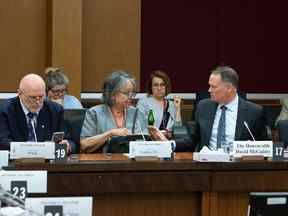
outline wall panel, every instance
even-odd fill
[[[101,91],[103,81],[112,70],[119,69],[127,70],[137,77],[138,81],[140,77],[140,0],[86,0],[83,3],[83,57],[82,91]]]
[[[23,1],[15,0],[1,0],[0,5],[0,24],[1,28],[0,39],[0,61],[2,78],[0,80],[0,91],[9,92],[15,92],[18,86],[18,82],[23,75],[29,72],[38,72],[43,70],[47,63],[47,4],[46,0],[27,0]]]

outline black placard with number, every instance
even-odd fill
[[[283,160],[284,158],[284,147],[283,143],[274,143],[273,146],[273,160]]]
[[[27,196],[27,181],[11,181],[10,190],[12,194],[20,198],[20,199],[25,200]]]
[[[58,206],[54,205],[47,205],[49,206],[44,206],[44,215],[47,216],[63,216],[63,206],[57,205]]]
[[[67,145],[65,144],[55,144],[55,162],[62,162],[67,161]]]

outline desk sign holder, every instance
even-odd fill
[[[175,141],[169,140],[171,141],[130,141],[129,144],[129,158],[138,159],[136,158],[147,159],[156,159],[154,158],[163,159],[171,159],[172,154],[175,147],[176,146]]]
[[[0,184],[4,190],[9,191],[19,197],[25,198],[27,193],[47,193],[47,171],[9,171],[1,170],[0,173]]]
[[[25,200],[27,196],[28,192],[27,194],[27,181],[11,181],[11,185],[10,192],[15,196],[16,196],[22,200]]]
[[[273,154],[273,142],[271,141],[233,141],[232,143],[233,147],[233,151],[229,153],[237,158],[246,157],[246,158],[252,156],[250,157],[260,156],[264,157],[268,157],[272,158]]]
[[[284,143],[278,142],[276,143],[274,143],[273,146],[273,160],[284,160]]]
[[[55,147],[55,162],[58,163],[64,162],[67,161],[67,145],[65,144],[56,144]]]
[[[54,159],[55,157],[55,143],[50,141],[48,142],[11,142],[10,145],[10,159],[21,159],[25,158],[30,159],[30,158],[39,159]]]
[[[25,207],[28,209],[33,209],[33,213],[34,211],[40,215],[52,216],[73,215],[79,215],[92,216],[92,197],[52,197],[49,197],[45,198],[26,198],[25,203]]]

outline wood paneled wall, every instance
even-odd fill
[[[79,97],[81,91],[101,91],[103,81],[108,74],[113,70],[120,69],[131,72],[139,81],[140,73],[140,0],[49,0],[27,0],[23,1],[15,0],[1,0],[0,5],[0,24],[1,28],[0,45],[0,57],[1,73],[6,77],[0,80],[0,92],[15,92],[18,86],[18,82],[25,74],[33,72],[41,74],[45,67],[50,66],[54,66],[62,68],[70,78],[70,84],[69,89],[70,93]]]
[[[86,0],[83,3],[83,66],[82,91],[101,91],[103,81],[112,70],[122,69],[131,73],[139,80],[140,76],[140,0]]]
[[[0,24],[1,28],[0,39],[0,66],[1,70],[0,89],[1,92],[14,92],[17,90],[19,81],[22,76],[27,73],[42,71],[47,63],[47,4],[46,0],[27,0],[23,1],[15,0],[1,0],[0,5]]]

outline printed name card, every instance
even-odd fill
[[[51,198],[26,198],[25,203],[25,207],[30,210],[34,210],[32,211],[39,214],[39,215],[56,216],[68,215],[79,216],[85,215],[86,216],[92,216],[92,197],[55,197]]]
[[[150,157],[167,158],[171,158],[171,155],[175,147],[175,141],[130,141],[129,144],[129,158],[144,157]]]
[[[10,191],[12,189],[11,193],[18,193],[14,195],[17,195],[23,193],[23,188],[21,193],[21,187],[24,188],[24,184],[26,184],[25,188],[25,193],[46,193],[47,191],[47,171],[9,171],[1,170],[0,173],[0,184],[6,191]],[[19,194],[17,191],[19,188]],[[22,183],[20,186],[19,182]]]
[[[271,141],[233,141],[233,150],[231,154],[235,157],[249,156],[253,156],[258,155],[266,157],[272,157],[273,155],[273,142]]]
[[[5,166],[8,166],[9,160],[9,151],[5,150],[1,150],[0,153],[0,169]]]
[[[10,159],[33,158],[55,159],[55,143],[50,141],[48,142],[11,142],[10,145]]]

